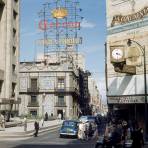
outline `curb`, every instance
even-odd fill
[[[25,132],[18,132],[4,133],[0,133],[0,139],[13,138],[11,139],[17,138],[21,138],[19,139],[24,138],[28,138],[32,137],[35,131],[33,130]],[[59,125],[55,125],[41,128],[41,130],[40,128],[38,133],[40,134],[50,131],[57,129],[61,127],[61,124],[57,124]]]

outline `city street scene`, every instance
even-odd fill
[[[0,148],[75,148],[79,147],[84,148],[148,148],[148,109],[147,105],[148,101],[148,72],[148,0],[0,0],[0,101]]]

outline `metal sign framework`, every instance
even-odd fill
[[[43,4],[43,7],[39,14],[40,21],[38,26],[41,31],[44,35],[42,44],[39,45],[44,47],[44,58],[49,58],[51,53],[55,53],[56,56],[60,61],[61,53],[63,57],[63,53],[66,58],[70,56],[70,51],[76,54],[77,54],[78,50],[78,44],[81,44],[82,42],[74,41],[80,38],[78,35],[78,31],[80,30],[80,22],[84,18],[80,16],[80,12],[83,10],[79,8],[79,4],[78,0],[50,0],[50,2]],[[49,40],[53,42],[51,44]]]

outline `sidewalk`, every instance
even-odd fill
[[[0,131],[0,139],[11,138],[23,138],[27,137],[25,138],[29,137],[28,138],[32,136],[33,136],[34,130],[34,122],[30,122],[28,123],[27,124],[27,131],[24,131],[24,125],[15,127],[5,128],[5,130],[4,131]],[[43,128],[40,121],[39,124],[39,128],[40,126],[39,133],[39,134],[45,132],[56,129],[60,127],[63,121],[64,120],[54,120],[50,121],[44,121],[44,123]]]

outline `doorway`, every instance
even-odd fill
[[[57,115],[61,114],[61,119],[63,119],[63,110],[57,110]]]

